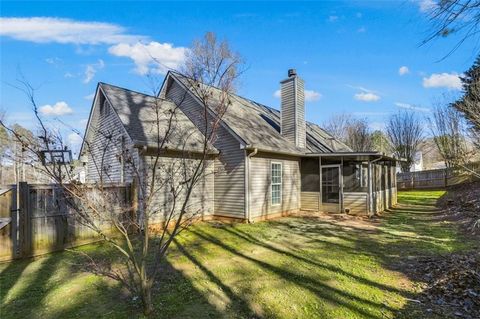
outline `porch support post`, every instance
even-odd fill
[[[319,207],[319,211],[323,211],[322,198],[322,171],[321,160],[321,156],[318,157],[319,163],[319,182],[320,190],[318,198]]]
[[[373,215],[373,201],[372,194],[373,190],[372,185],[372,166],[370,158],[368,161],[368,215],[371,216]]]
[[[340,212],[343,213],[344,213],[344,203],[343,199],[344,197],[343,193],[344,189],[343,180],[344,159],[344,158],[345,157],[341,156],[340,176],[340,192],[339,196],[340,204]]]

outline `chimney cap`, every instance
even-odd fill
[[[288,72],[288,77],[293,77],[297,75],[296,70],[294,69],[289,69]]]

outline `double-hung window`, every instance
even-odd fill
[[[271,204],[273,205],[277,205],[281,204],[282,192],[282,163],[271,162]]]

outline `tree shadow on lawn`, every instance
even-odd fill
[[[120,318],[143,318],[142,312],[138,299],[134,301],[131,295],[116,282],[85,272],[83,266],[84,256],[76,252],[64,252],[53,253],[40,257],[14,261],[5,266],[1,272],[0,285],[0,315],[1,319],[18,318],[97,318],[105,317]],[[155,311],[154,318],[189,318],[199,316],[203,318],[219,318],[223,315],[192,285],[191,281],[166,261],[162,266],[164,270],[161,277],[161,284],[154,287],[153,298]],[[88,254],[95,260],[109,258],[113,263],[118,262],[120,256],[112,249],[103,244],[95,244],[77,248],[81,251],[88,250]]]
[[[259,293],[257,281],[266,280],[267,289],[278,289],[281,295],[285,286],[293,286],[316,297],[319,304],[343,309],[353,317],[382,318],[395,314],[403,318],[423,317],[424,313],[417,303],[411,301],[400,307],[388,298],[415,299],[415,292],[378,276],[375,269],[362,269],[344,265],[358,262],[359,267],[378,264],[387,270],[409,274],[397,266],[410,256],[446,253],[464,246],[461,238],[453,236],[452,229],[436,219],[438,210],[422,202],[422,206],[412,204],[400,206],[384,214],[375,229],[359,227],[333,219],[323,219],[304,217],[288,218],[251,225],[237,225],[215,228],[211,226],[194,226],[186,231],[194,237],[188,244],[176,239],[174,248],[165,263],[162,277],[153,294],[156,318],[215,318],[236,317],[251,318],[280,316]],[[1,318],[47,318],[92,317],[132,318],[143,316],[137,302],[116,284],[79,270],[76,265],[81,262],[79,255],[71,252],[52,253],[37,260],[31,259],[12,262],[2,269],[0,281]],[[89,254],[100,256],[113,254],[102,245],[88,245]],[[321,307],[307,317],[336,317]],[[213,266],[218,260],[229,264],[231,273],[218,273],[224,264]],[[282,296],[288,298],[302,297],[298,290],[290,290]],[[365,258],[374,260],[373,264],[361,263]],[[252,280],[252,282],[232,282],[232,276],[237,280]],[[223,304],[216,304],[216,299],[222,299]],[[208,247],[214,247],[216,251],[210,252]],[[260,249],[262,254],[253,253]],[[337,257],[342,259],[335,263]]]
[[[34,259],[32,258],[10,262],[6,268],[1,273],[0,285],[1,295],[1,305],[0,303],[2,317],[9,318],[32,318],[39,315],[37,310],[43,302],[43,298],[50,292],[52,285],[48,283],[55,272],[57,266],[61,260],[57,254],[50,254],[43,257]]]
[[[319,243],[334,250],[342,251],[354,259],[359,256],[373,256],[383,268],[402,274],[411,281],[416,281],[406,269],[400,265],[418,256],[429,256],[449,253],[458,250],[471,249],[471,244],[467,243],[452,224],[446,224],[442,218],[443,212],[433,206],[435,200],[429,199],[430,205],[426,205],[424,200],[410,200],[410,204],[403,204],[383,214],[378,228],[373,230],[342,224],[333,219],[301,218],[291,218],[268,222],[271,226],[279,229],[281,233],[295,234],[299,238],[304,238],[306,243]],[[353,281],[384,291],[395,292],[407,300],[401,309],[393,309],[359,296],[349,295],[318,282],[315,278],[299,277],[289,269],[284,269],[234,250],[226,241],[220,242],[217,239],[197,231],[198,236],[210,241],[239,256],[255,263],[285,278],[289,278],[299,286],[309,289],[320,297],[347,308],[361,316],[374,317],[371,313],[366,313],[348,303],[339,302],[338,296],[381,310],[386,309],[403,318],[436,316],[434,312],[427,312],[415,300],[418,293],[414,288],[400,289],[348,272],[337,266],[320,261],[322,257],[312,255],[316,250],[306,247],[295,250],[295,243],[279,243],[275,237],[271,240],[243,231],[237,227],[225,227],[223,230],[255,245],[260,246],[278,254],[290,257],[302,263],[322,268],[349,278]]]
[[[222,241],[215,237],[199,229],[189,230],[199,237],[217,246],[235,256],[243,259],[254,264],[262,269],[275,275],[286,281],[309,291],[314,294],[320,299],[326,302],[343,307],[360,316],[371,318],[382,318],[381,313],[386,310],[393,311],[394,309],[382,302],[367,299],[332,286],[327,283],[330,278],[318,278],[314,276],[296,272],[290,268],[288,264],[282,267],[274,264],[273,262],[262,260],[249,255],[235,248],[226,241]],[[374,309],[375,313],[366,310],[366,308]],[[277,251],[278,254],[283,254],[285,253]],[[355,275],[349,274],[347,275],[355,277]],[[319,266],[324,267],[325,265]]]

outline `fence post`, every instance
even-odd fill
[[[446,188],[448,185],[448,176],[447,169],[446,169],[442,172],[444,172],[444,187]]]
[[[18,227],[19,231],[19,257],[26,257],[30,255],[32,250],[31,218],[29,187],[27,182],[19,182],[17,186],[18,190],[17,194],[18,198],[17,203],[19,203],[18,209],[19,219]]]
[[[11,256],[13,260],[19,257],[19,253],[18,232],[18,199],[17,201],[18,191],[17,192],[18,183],[14,188],[12,195],[11,218],[11,230],[12,248],[12,252]]]

